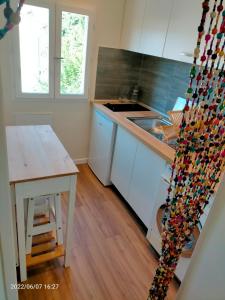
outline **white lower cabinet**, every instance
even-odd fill
[[[129,191],[128,200],[129,203],[139,217],[146,226],[149,227],[154,206],[157,199],[157,195],[160,179],[162,173],[165,168],[166,163],[161,157],[146,146],[140,142],[139,142],[136,154]]]
[[[89,151],[89,155],[88,164],[92,170],[102,183],[106,186],[111,184],[110,180],[111,164],[113,151],[114,141],[116,126],[111,119],[107,118],[104,114],[94,109],[92,119],[91,137]]]
[[[124,129],[118,126],[116,137],[112,167],[111,176],[111,180],[116,187],[126,200],[127,200],[129,192],[129,187],[131,179],[132,172],[135,158],[138,144],[138,140]]]
[[[159,186],[161,175],[167,163],[158,155],[142,143],[131,134],[121,127],[118,127],[114,154],[112,167],[111,180],[116,187],[146,226],[149,227],[151,218],[157,197],[158,186]]]

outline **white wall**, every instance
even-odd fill
[[[3,271],[2,256],[1,245],[0,248],[0,299],[4,300],[6,299],[5,288],[4,272]]]
[[[182,284],[177,299],[180,300],[225,300],[225,176],[223,182],[221,185],[215,201],[201,235],[195,250],[190,267]]]
[[[65,102],[49,102],[39,101],[31,102],[19,101],[15,99],[13,79],[13,74],[10,70],[10,66],[12,62],[12,54],[11,43],[12,33],[9,33],[4,39],[0,41],[0,77],[2,77],[2,90],[0,85],[0,241],[2,246],[1,253],[3,260],[3,267],[0,262],[0,299],[5,300],[4,290],[3,273],[6,289],[7,299],[12,300],[18,299],[16,290],[10,289],[10,283],[16,283],[15,259],[14,254],[11,207],[9,195],[8,177],[5,142],[4,125],[14,125],[14,113],[44,113],[48,112],[52,113],[53,119],[53,125],[55,130],[70,153],[71,157],[75,159],[86,158],[88,153],[89,131],[90,107],[91,109],[90,101],[93,100],[97,62],[98,46],[115,47],[119,47],[123,10],[125,0],[78,0],[70,2],[80,6],[92,9],[95,13],[96,24],[95,29],[95,33],[91,53],[91,70],[90,83],[91,92],[88,102],[73,102],[69,101]],[[1,5],[0,12],[1,17],[3,12]],[[17,1],[13,0],[14,6]],[[61,5],[62,1],[57,0]],[[0,24],[2,27],[2,18]]]
[[[76,0],[68,2],[70,0],[64,0],[71,4],[90,9],[94,12],[96,23],[91,52],[90,94],[89,101],[81,101],[76,102],[66,101],[48,102],[39,100],[30,102],[26,101],[16,100],[14,90],[13,75],[10,71],[10,65],[12,61],[12,52],[10,40],[13,36],[10,32],[2,42],[2,49],[0,59],[3,65],[2,72],[3,90],[4,110],[5,120],[8,125],[13,125],[15,121],[14,116],[15,113],[52,113],[53,121],[53,126],[57,134],[64,144],[73,159],[87,158],[88,154],[89,133],[90,121],[90,102],[94,97],[97,61],[98,47],[103,46],[115,48],[119,47],[123,13],[124,4],[124,0]],[[61,4],[63,1],[56,0]]]
[[[0,300],[5,300],[3,291],[4,287],[2,280],[4,275],[4,281],[6,289],[7,299],[10,300],[14,300],[18,299],[16,290],[11,289],[10,284],[12,283],[16,283],[16,265],[15,258],[13,234],[12,223],[12,211],[9,193],[8,168],[7,166],[6,151],[4,121],[2,110],[1,84],[1,83],[0,81],[0,261]],[[0,53],[2,53],[1,50],[1,40],[0,43]],[[4,271],[3,275],[2,273],[3,269]],[[1,70],[1,63],[0,68]]]

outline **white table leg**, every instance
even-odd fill
[[[62,221],[61,204],[61,194],[57,193],[55,196],[54,203],[55,201],[55,213],[56,225],[57,243],[58,245],[62,245],[63,243],[63,234]]]
[[[11,194],[12,209],[13,225],[14,240],[15,252],[16,262],[16,266],[19,266],[18,247],[17,236],[16,215],[16,207],[15,190],[15,186],[13,185],[12,184],[10,188]]]
[[[32,249],[32,238],[33,228],[34,216],[35,204],[35,200],[36,199],[32,198],[28,200],[28,212],[26,234],[26,254],[30,254]]]
[[[73,228],[73,220],[75,204],[76,190],[77,175],[70,177],[70,187],[68,203],[67,214],[67,224],[66,231],[65,250],[65,267],[67,267],[70,265],[71,255],[72,242],[73,238],[72,236]]]
[[[15,188],[16,198],[16,208],[17,226],[18,242],[19,254],[20,274],[20,278],[22,282],[27,280],[26,261],[26,257],[25,252],[26,254],[25,245],[25,234],[24,205],[24,198],[22,194],[21,192],[20,194],[20,189],[16,184]]]

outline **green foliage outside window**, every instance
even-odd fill
[[[81,15],[67,12],[63,12],[62,15],[61,45],[61,54],[62,58],[61,65],[60,90],[60,94],[82,94],[84,91],[84,72],[85,68],[86,48],[86,40],[88,21],[88,17]]]

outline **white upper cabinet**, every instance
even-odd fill
[[[169,20],[172,4],[172,0],[127,0],[125,7],[125,12],[122,35],[121,42],[121,48],[145,54],[158,56],[162,56]]]
[[[197,29],[200,23],[202,11],[202,0],[175,0],[174,3],[167,35],[163,57],[170,59],[191,63],[193,62],[193,53],[196,46],[198,33]]]
[[[121,41],[121,48],[127,50],[133,51],[136,52],[140,52],[140,41],[143,22],[145,7],[146,0],[127,0],[125,6],[125,11]]]
[[[140,52],[144,54],[156,56],[162,56],[165,43],[166,37],[170,16],[172,5],[173,0],[147,0],[145,10],[143,21],[142,31],[140,43]]]
[[[191,63],[193,62],[193,53],[196,46],[198,30],[197,29],[200,23],[202,11],[202,0],[126,0],[125,12],[122,35],[121,38],[121,48],[149,55],[157,56],[179,61]]]

